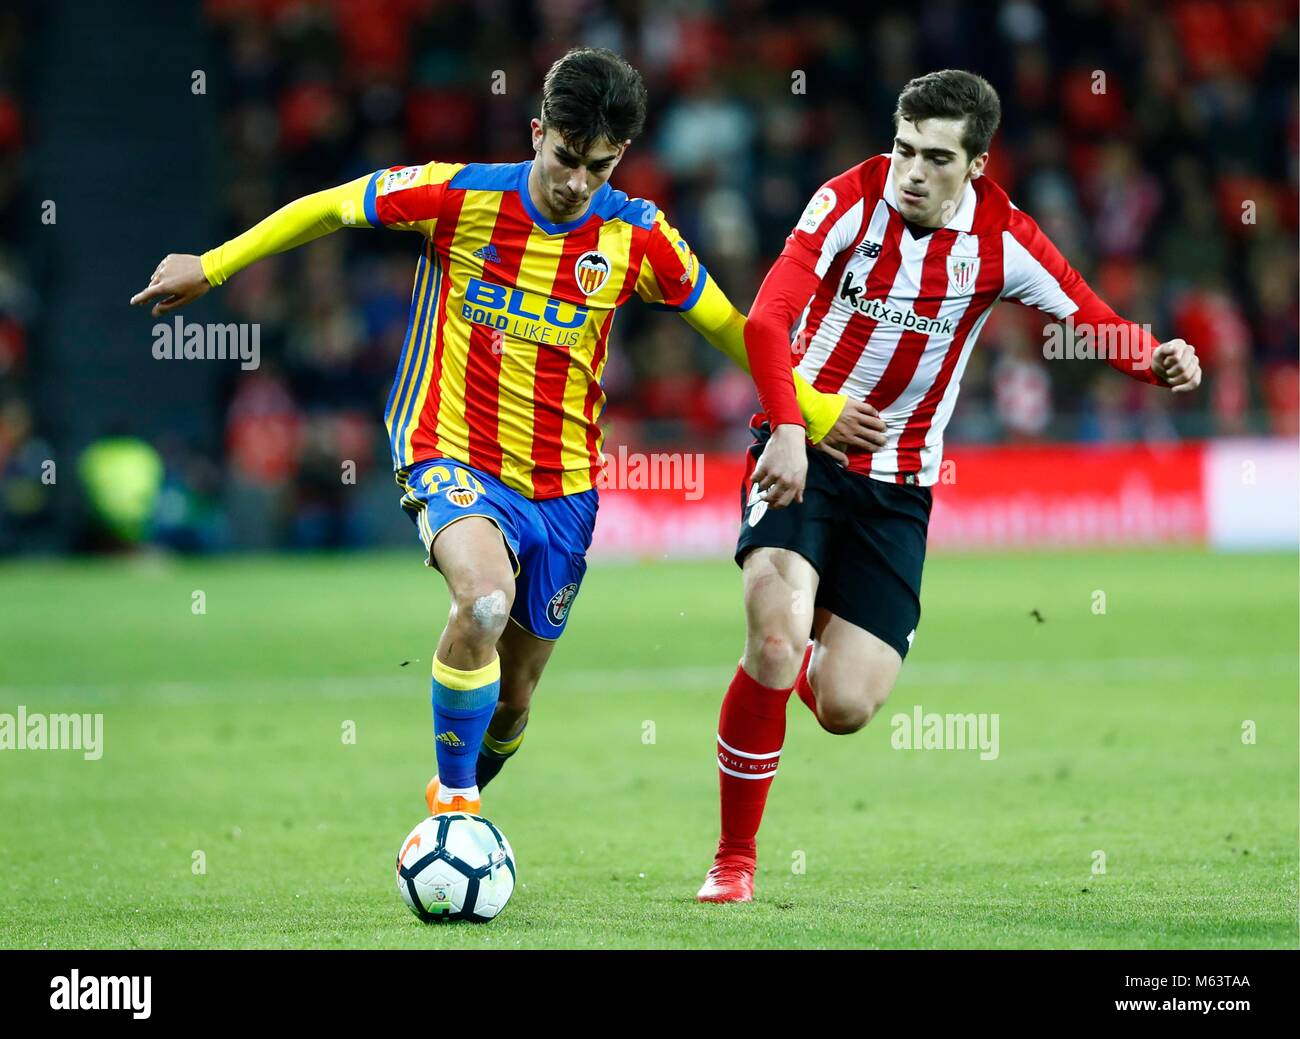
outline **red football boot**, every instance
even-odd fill
[[[753,860],[733,857],[718,857],[709,871],[703,885],[697,894],[697,902],[709,903],[749,902],[753,900],[754,888],[754,875],[756,864]]]

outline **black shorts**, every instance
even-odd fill
[[[767,425],[753,431],[757,442],[749,449],[745,480],[741,489],[742,519],[735,559],[740,566],[750,550],[762,547],[787,549],[798,553],[814,567],[820,578],[815,604],[875,635],[906,657],[920,617],[920,589],[932,497],[929,487],[889,483],[844,470],[828,456],[811,448],[803,501],[774,510],[758,499],[748,477],[771,435]]]

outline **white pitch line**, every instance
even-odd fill
[[[1300,660],[1297,656],[1280,655],[1197,658],[1174,656],[1097,659],[1077,658],[1052,661],[997,661],[977,660],[910,663],[904,666],[899,689],[971,685],[978,682],[1051,686],[1082,683],[1184,680],[1202,678],[1281,678],[1300,674]],[[428,691],[428,678],[423,667],[408,674],[342,677],[298,677],[254,680],[234,678],[140,682],[0,686],[0,709],[6,704],[61,698],[79,701],[140,699],[163,703],[221,702],[231,700],[275,699],[292,692],[324,699],[363,699],[369,694],[395,696]],[[555,669],[544,676],[539,692],[556,689],[584,692],[603,692],[631,682],[663,691],[721,692],[732,675],[726,664],[714,666],[657,667],[633,666],[617,669]]]

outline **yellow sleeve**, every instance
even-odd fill
[[[291,249],[347,226],[378,227],[417,231],[429,236],[433,235],[447,186],[464,164],[431,162],[421,165],[381,169],[350,182],[297,199],[272,214],[242,234],[201,256],[204,273],[211,286],[219,286],[240,270],[263,257]]]
[[[712,345],[745,371],[750,371],[744,339],[745,316],[737,310],[713,280],[708,279],[692,309],[682,312],[682,317]],[[847,400],[843,395],[823,393],[814,389],[797,371],[792,371],[798,403],[807,426],[807,437],[814,443],[820,442],[839,419]]]
[[[815,444],[823,440],[839,419],[849,398],[841,394],[828,394],[817,390],[802,377],[797,370],[792,371],[796,396],[800,410],[806,422],[808,439]]]
[[[238,236],[203,254],[201,258],[204,273],[210,285],[219,286],[236,273],[259,259],[297,247],[346,226],[355,225],[367,226],[364,201],[366,190],[374,175],[368,174],[349,183],[302,197],[281,208]]]

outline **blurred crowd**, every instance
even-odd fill
[[[659,203],[736,304],[745,309],[809,196],[823,180],[891,146],[893,108],[900,88],[914,75],[949,66],[977,70],[1000,91],[1004,114],[988,170],[1119,313],[1196,344],[1207,374],[1203,393],[1175,397],[1151,392],[1098,362],[1043,359],[1044,318],[1011,303],[996,308],[969,366],[949,436],[953,442],[1052,439],[1108,441],[1297,431],[1297,148],[1297,14],[1294,0],[1101,0],[881,3],[862,10],[746,0],[651,3],[604,0],[203,0],[217,66],[209,91],[223,113],[222,237],[232,236],[293,198],[383,167],[429,161],[517,161],[530,157],[528,130],[546,68],[571,45],[606,45],[639,67],[650,91],[650,121],[615,173],[614,186]],[[280,512],[279,543],[334,545],[366,540],[339,476],[339,458],[357,462],[357,480],[387,480],[386,442],[377,429],[405,329],[417,243],[406,234],[349,230],[247,269],[222,290],[227,313],[262,325],[262,367],[233,380],[224,406],[226,479],[234,495]],[[755,397],[750,382],[678,321],[633,303],[619,316],[606,376],[608,441],[727,450],[742,444]],[[22,427],[23,312],[27,294],[0,237],[0,467],[13,462],[13,426]],[[21,127],[0,81],[0,207],[9,205],[11,155],[21,149]]]
[[[36,271],[20,246],[21,228],[41,216],[27,189],[29,131],[23,116],[30,56],[26,35],[27,26],[17,9],[0,8],[0,555],[43,539],[51,511],[49,461],[53,454],[34,418],[32,332],[37,316]]]

